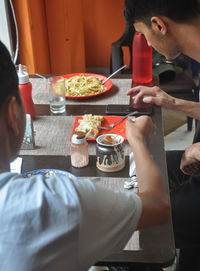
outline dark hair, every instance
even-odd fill
[[[199,12],[200,0],[125,0],[125,17],[128,22],[133,23],[139,21],[143,22],[148,25],[150,25],[150,18],[153,16],[165,16],[179,23],[183,22],[187,22],[196,17],[200,15]]]
[[[11,59],[11,57],[7,49],[4,44],[0,41],[0,106],[1,106],[5,99],[9,96],[15,96],[19,104],[20,103],[21,103],[18,86],[18,77],[16,71],[16,69]]]

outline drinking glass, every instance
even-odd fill
[[[66,109],[65,108],[65,78],[61,76],[58,76],[54,77],[48,78],[47,83],[49,93],[49,97],[50,111],[54,114],[60,114],[64,113]]]

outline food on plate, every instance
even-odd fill
[[[86,138],[96,138],[99,133],[99,130],[101,126],[101,124],[104,118],[103,117],[103,116],[98,115],[86,114],[82,116],[84,117],[77,122],[79,122],[79,126],[74,130],[77,132],[84,132],[86,134]]]
[[[105,86],[99,78],[95,76],[85,76],[82,74],[79,76],[74,76],[70,78],[65,80],[65,90],[66,96],[72,96],[76,97],[77,96],[87,96],[97,94],[102,92],[107,89],[106,88]]]
[[[110,145],[114,145],[118,143],[119,143],[119,139],[115,136],[117,135],[104,135],[106,136],[102,139],[101,144]]]

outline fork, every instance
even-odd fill
[[[132,112],[124,116],[111,124],[107,126],[102,127],[98,127],[101,129],[109,130],[113,128],[115,125],[117,123],[126,118],[130,116],[133,116],[138,114],[138,111],[133,111],[135,112]]]

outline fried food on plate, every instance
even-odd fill
[[[103,116],[88,114],[83,115],[83,117],[84,118],[79,120],[79,126],[74,130],[77,132],[84,132],[86,134],[86,138],[96,138],[99,133],[99,127],[100,127],[103,120]]]

